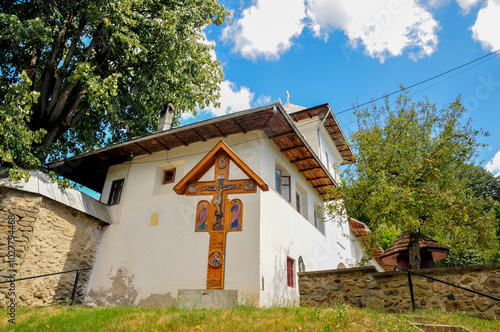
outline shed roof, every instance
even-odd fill
[[[345,138],[328,104],[321,105],[297,111],[289,115],[284,109],[279,100],[273,104],[238,112],[188,125],[150,134],[119,143],[91,152],[63,160],[47,164],[48,168],[69,179],[101,193],[109,167],[129,160],[133,157],[171,149],[217,138],[221,138],[236,134],[245,133],[256,130],[263,130],[269,139],[273,141],[288,159],[311,184],[318,193],[325,197],[330,187],[336,185],[334,180],[294,123],[302,119],[317,116],[324,120],[323,125],[330,135],[343,159],[343,164],[352,163],[354,159],[351,151],[347,145]]]
[[[404,231],[387,249],[381,257],[382,261],[387,259],[394,254],[404,252],[409,250],[410,236],[410,231]],[[444,255],[440,254],[433,255],[434,262],[435,261],[445,258],[449,250],[447,247],[432,239],[420,233],[419,242],[419,247],[422,249],[436,250],[444,253]]]
[[[30,171],[30,178],[27,183],[23,180],[19,181],[13,181],[9,179],[5,169],[0,169],[0,187],[5,187],[41,195],[69,207],[82,212],[95,218],[107,224],[113,223],[106,205],[87,195],[73,188],[62,188],[47,175],[37,171]]]

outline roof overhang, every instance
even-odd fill
[[[355,161],[353,154],[347,143],[346,138],[329,104],[324,104],[293,112],[288,115],[296,122],[309,118],[318,117],[322,122],[322,124],[330,136],[341,156],[343,160],[342,165],[347,164],[354,163]]]
[[[280,150],[321,196],[325,197],[331,187],[336,185],[334,180],[318,157],[294,124],[302,116],[317,116],[323,111],[328,118],[325,122],[325,127],[335,135],[341,147],[339,132],[340,128],[333,116],[328,114],[328,104],[321,105],[300,111],[289,116],[279,101],[272,104],[239,112],[160,132],[155,133],[112,145],[92,152],[47,164],[48,168],[58,174],[98,192],[102,191],[109,167],[129,161],[135,157],[206,141],[211,139],[222,138],[236,134],[246,133],[256,130],[263,130],[270,140],[274,142]],[[349,154],[343,151],[344,154],[349,161]]]

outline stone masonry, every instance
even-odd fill
[[[93,217],[50,199],[37,194],[4,187],[0,187],[0,281],[4,281],[14,271],[16,278],[39,275],[92,266],[95,258],[102,227],[104,223]],[[75,272],[16,282],[15,298],[18,306],[41,306],[67,303],[71,297],[75,276]],[[16,221],[14,237],[15,247],[15,265],[12,267],[7,256],[8,240],[8,216],[14,216]],[[0,307],[4,307],[9,303],[8,288],[7,284],[0,284]],[[85,292],[85,287],[90,271],[82,271],[80,278],[78,293],[80,299]]]
[[[310,306],[333,305],[337,303],[349,303],[355,306],[386,310],[392,312],[411,312],[411,300],[408,282],[408,276],[406,272],[377,272],[373,266],[347,269],[299,273],[299,289],[301,306]],[[448,311],[458,311],[466,313],[472,316],[493,319],[500,319],[500,302],[451,286],[418,276],[412,275],[413,286],[417,309],[435,309],[442,308]],[[420,270],[416,272],[500,298],[500,264],[484,265],[442,268]]]

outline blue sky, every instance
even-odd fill
[[[219,0],[232,14],[232,21],[221,28],[210,26],[204,31],[208,41],[215,44],[215,56],[221,61],[224,72],[224,81],[221,85],[221,107],[201,110],[197,119],[185,117],[183,124],[271,103],[279,98],[285,103],[287,91],[290,91],[290,103],[308,107],[326,103],[330,104],[346,134],[357,130],[352,111],[339,114],[357,102],[362,103],[397,90],[400,84],[408,86],[500,49],[500,0],[445,0],[441,1],[393,0],[389,1],[377,0],[257,0],[251,1]],[[475,127],[488,131],[492,135],[481,140],[488,145],[482,152],[478,162],[495,175],[500,173],[500,53],[454,72],[412,89],[417,100],[426,95],[439,106],[444,106],[461,96]]]

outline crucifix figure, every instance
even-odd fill
[[[222,218],[224,215],[223,208],[225,201],[223,201],[223,194],[226,189],[237,189],[237,186],[234,184],[223,184],[226,176],[225,174],[219,174],[217,178],[217,184],[213,185],[205,185],[204,190],[215,191],[214,196],[215,217],[216,217],[215,223],[213,225],[212,230],[223,230]]]
[[[243,205],[240,199],[229,200],[228,195],[233,194],[256,193],[257,187],[267,191],[267,186],[222,140],[206,157],[173,188],[177,193],[189,196],[213,196],[211,202],[204,200],[198,203],[195,226],[195,232],[209,232],[210,236],[209,244],[206,285],[207,289],[224,289],[225,250],[226,234],[233,231],[242,231],[243,219]],[[249,178],[245,179],[229,180],[229,166],[231,161],[243,171]],[[204,174],[214,166],[214,181],[198,181]]]

